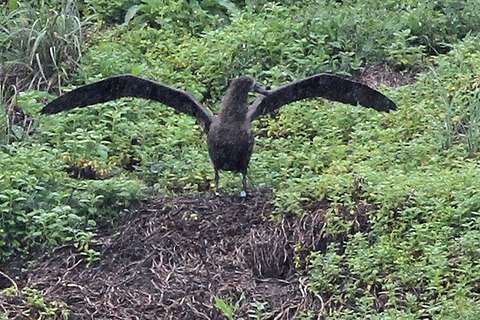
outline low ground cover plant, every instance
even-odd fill
[[[215,111],[229,79],[244,73],[254,76],[261,84],[275,86],[315,73],[332,72],[356,77],[368,66],[386,62],[397,75],[408,76],[421,70],[415,81],[394,89],[378,83],[379,89],[397,103],[399,110],[382,116],[373,111],[317,100],[294,104],[256,123],[257,141],[248,177],[253,190],[273,189],[275,209],[273,220],[289,214],[302,215],[311,207],[323,201],[329,204],[326,228],[328,236],[343,235],[323,250],[308,252],[298,248],[298,271],[306,276],[309,291],[328,301],[328,309],[310,311],[328,318],[414,319],[425,316],[448,320],[454,316],[473,320],[478,312],[478,260],[480,171],[477,164],[479,145],[479,4],[474,1],[429,1],[421,4],[411,1],[280,1],[267,3],[247,1],[175,1],[169,6],[157,1],[112,1],[105,8],[104,1],[87,0],[74,3],[79,9],[76,18],[64,14],[58,1],[42,2],[43,7],[27,7],[12,0],[1,6],[0,51],[29,44],[30,50],[2,55],[0,74],[5,84],[5,69],[18,62],[27,67],[29,85],[18,91],[19,85],[1,87],[3,115],[0,124],[0,262],[72,242],[90,265],[102,257],[91,246],[99,226],[109,225],[127,209],[146,199],[143,191],[148,189],[171,195],[213,192],[213,176],[201,128],[192,120],[154,102],[126,99],[48,117],[39,115],[41,107],[62,91],[120,73],[138,74],[193,93]],[[52,19],[67,32],[56,34],[32,27],[25,33],[25,19],[41,12]],[[362,205],[375,209],[368,212],[369,231],[355,229],[355,219],[339,219],[344,209]],[[13,106],[35,119],[29,131],[9,119]],[[240,305],[235,299],[217,297],[215,304],[231,319]],[[226,172],[221,189],[235,194],[239,178]],[[265,312],[261,301],[247,309],[256,316]],[[372,309],[380,296],[387,302]],[[84,20],[90,20],[89,29],[82,29]]]

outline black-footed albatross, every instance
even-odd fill
[[[242,174],[242,186],[241,197],[245,197],[247,188],[246,175],[254,144],[254,138],[251,125],[252,121],[287,104],[303,99],[321,97],[331,100],[353,105],[359,104],[366,107],[385,112],[396,109],[395,103],[379,92],[365,85],[330,74],[317,74],[282,86],[268,91],[259,86],[252,77],[243,76],[233,79],[223,99],[219,114],[215,116],[198,101],[195,97],[188,92],[170,87],[162,83],[156,82],[131,75],[122,75],[110,77],[95,83],[80,87],[59,97],[48,104],[40,112],[44,114],[52,114],[79,107],[83,107],[118,99],[122,97],[133,97],[154,100],[173,108],[178,111],[195,117],[207,135],[208,150],[215,172],[215,183],[218,190],[219,178],[219,170],[238,172]],[[249,92],[260,93],[249,107],[248,100]]]

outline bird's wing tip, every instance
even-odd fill
[[[52,112],[51,108],[48,108],[48,106],[46,106],[40,110],[40,114],[51,114]]]
[[[391,101],[388,107],[389,112],[390,111],[394,111],[397,110],[398,106],[392,101]]]
[[[57,109],[53,104],[52,106],[52,102],[45,106],[40,110],[40,114],[47,114],[45,115],[57,113],[62,110],[57,110]]]

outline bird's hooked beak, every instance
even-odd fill
[[[269,91],[260,86],[257,82],[255,82],[251,90],[253,92],[254,92],[264,95],[268,95],[269,93]]]

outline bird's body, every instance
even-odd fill
[[[239,77],[232,82],[222,102],[222,107],[219,113],[213,120],[207,135],[207,142],[209,154],[215,171],[215,178],[216,186],[218,186],[219,174],[219,170],[238,172],[242,174],[242,185],[245,192],[246,186],[246,177],[248,165],[253,151],[254,139],[251,122],[247,121],[248,101],[248,94],[253,88],[255,81],[250,77]],[[256,89],[262,91],[262,89]]]
[[[210,130],[207,136],[207,143],[210,157],[215,168],[219,170],[231,171],[245,173],[253,150],[254,140],[253,132],[250,125],[246,123],[234,122],[228,124],[217,122],[213,122]],[[232,136],[232,140],[228,138]]]
[[[354,105],[359,104],[380,111],[386,112],[396,109],[396,105],[381,93],[362,84],[332,75],[324,74],[318,74],[283,86],[273,90],[268,91],[259,87],[252,77],[242,76],[233,80],[223,100],[219,114],[215,116],[191,95],[187,92],[169,87],[163,84],[129,75],[111,77],[101,81],[78,88],[58,98],[47,105],[41,112],[47,114],[56,113],[78,107],[82,107],[113,100],[123,97],[136,97],[158,101],[181,112],[195,117],[199,121],[207,135],[208,150],[215,172],[215,181],[218,188],[219,170],[238,172],[242,174],[242,196],[246,196],[246,176],[250,159],[253,151],[254,139],[251,122],[261,116],[277,109],[286,104],[303,99],[319,97]],[[253,91],[260,94],[250,107],[248,101],[248,94]]]

